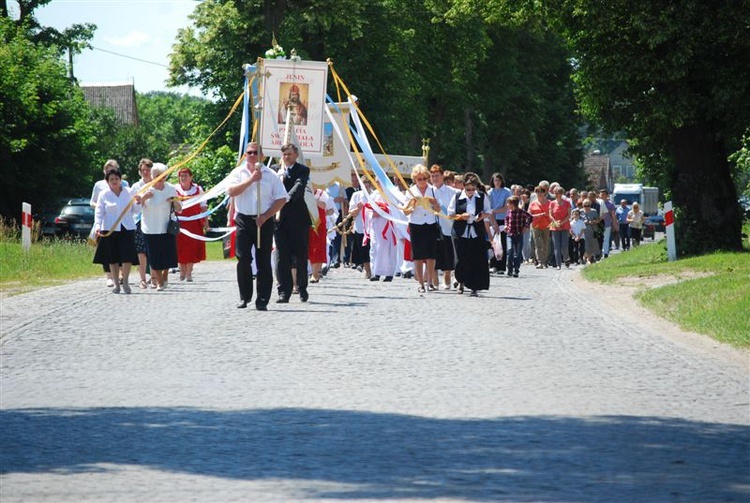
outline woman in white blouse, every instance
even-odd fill
[[[132,196],[130,188],[123,186],[121,173],[118,168],[108,169],[105,175],[107,188],[98,194],[95,209],[95,218],[94,227],[99,238],[93,262],[102,265],[108,264],[113,278],[122,278],[122,290],[127,294],[132,293],[129,284],[129,275],[132,264],[138,262],[134,236],[136,227],[134,216],[140,208],[135,204],[130,204]],[[115,280],[113,293],[119,294],[121,289],[119,284]]]
[[[434,212],[440,212],[440,206],[436,199],[434,190],[428,183],[430,174],[426,167],[417,164],[412,171],[411,178],[415,184],[410,187],[406,194],[407,208],[403,211],[408,217],[411,246],[416,278],[420,285],[418,289],[420,293],[425,293],[425,281],[427,281],[429,290],[433,291],[437,290],[437,285],[429,284],[430,278],[435,277],[435,262],[437,255],[437,241],[441,236],[439,235],[438,218]]]
[[[473,297],[478,296],[478,290],[485,290],[489,289],[490,280],[487,256],[488,245],[485,221],[489,219],[492,213],[489,197],[477,190],[478,178],[474,176],[465,176],[464,190],[454,198],[448,208],[448,215],[456,216],[453,226],[453,236],[456,245],[457,263],[455,269],[456,280],[461,284],[458,290],[459,294],[463,293],[464,287],[469,288]]]
[[[175,213],[182,208],[175,187],[161,179],[143,194],[137,197],[142,206],[142,214],[141,227],[146,243],[146,248],[151,272],[157,283],[157,291],[162,291],[167,286],[169,269],[178,266],[176,236],[168,233],[167,229],[170,219],[176,219]],[[167,166],[161,163],[155,163],[151,170],[152,179],[156,179],[167,170]]]

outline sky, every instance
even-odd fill
[[[49,4],[36,10],[34,13],[40,24],[62,30],[76,23],[93,23],[98,27],[90,44],[96,49],[88,49],[73,58],[74,76],[83,84],[92,83],[111,83],[133,82],[137,92],[145,93],[151,91],[168,91],[201,96],[200,89],[183,86],[168,89],[165,83],[168,76],[168,59],[179,29],[193,25],[188,18],[199,2],[193,0],[52,0]],[[9,8],[13,8],[14,2],[10,1]]]

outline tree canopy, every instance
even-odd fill
[[[431,138],[430,160],[459,171],[473,170],[487,177],[494,171],[502,171],[509,180],[526,184],[549,178],[569,184],[582,182],[580,143],[567,55],[561,38],[534,25],[520,26],[483,17],[483,10],[455,9],[456,2],[428,0],[374,0],[260,1],[207,0],[198,6],[192,16],[194,25],[179,32],[171,60],[171,83],[200,86],[207,94],[213,93],[224,105],[241,91],[242,64],[252,63],[270,47],[272,33],[287,50],[294,48],[304,59],[323,60],[330,58],[351,91],[360,98],[360,105],[390,154],[421,154],[421,138]]]
[[[605,4],[594,0],[554,0],[544,3],[543,14],[566,39],[574,57],[576,91],[583,113],[611,130],[625,129],[631,142],[631,149],[639,158],[647,178],[668,190],[678,210],[677,224],[683,253],[700,253],[717,249],[741,250],[741,218],[728,157],[739,149],[743,134],[750,123],[750,32],[750,2],[727,0],[711,3],[694,0],[616,0]]]
[[[96,132],[89,119],[88,110],[80,90],[70,85],[65,68],[56,49],[31,42],[26,25],[17,25],[6,18],[0,17],[0,127],[0,163],[3,167],[3,197],[0,203],[0,215],[18,215],[23,201],[38,205],[62,194],[76,194],[81,182],[90,184],[91,148],[96,140]]]

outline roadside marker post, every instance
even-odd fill
[[[30,249],[31,243],[32,215],[31,217],[31,204],[23,202],[22,205],[22,247],[27,253]]]
[[[667,241],[667,252],[669,261],[675,261],[677,257],[674,224],[674,213],[671,201],[667,201],[664,205],[665,229]]]

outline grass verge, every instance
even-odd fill
[[[39,288],[56,285],[71,280],[103,276],[101,265],[93,264],[94,248],[80,241],[40,238],[35,237],[28,253],[22,249],[19,230],[16,224],[0,221],[0,291],[4,295],[15,295]],[[222,242],[207,242],[207,260],[223,260]]]
[[[708,335],[717,340],[742,348],[750,348],[750,256],[750,252],[727,253],[723,252],[668,262],[666,250],[666,241],[662,240],[611,256],[607,259],[584,269],[583,276],[589,280],[610,284],[626,283],[641,288],[635,295],[639,302],[654,313],[675,322],[684,329]]]

